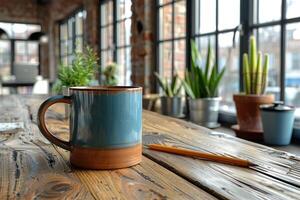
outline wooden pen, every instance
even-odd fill
[[[180,155],[199,158],[211,161],[218,162],[226,164],[238,166],[243,167],[257,166],[254,164],[247,160],[236,158],[232,158],[227,156],[217,155],[209,153],[193,150],[181,148],[177,148],[177,147],[163,145],[157,144],[150,144],[148,145],[147,145],[149,149],[175,154]]]

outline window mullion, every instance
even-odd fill
[[[171,76],[173,76],[175,70],[174,67],[175,69],[174,62],[175,64],[174,59],[174,54],[175,50],[174,46],[175,48],[174,42],[175,44],[174,40],[175,34],[174,35],[175,27],[175,3],[173,0],[172,5],[172,37],[171,35],[172,39],[172,45],[171,43],[172,49],[172,60],[171,65],[172,67],[171,74],[172,72]]]
[[[116,48],[118,41],[118,37],[117,33],[118,33],[116,20],[117,18],[117,2],[118,4],[117,0],[112,0],[113,2],[113,50],[112,48],[113,54],[113,59],[117,64],[118,62],[117,48]]]
[[[219,14],[218,10],[219,4],[219,0],[216,0],[216,28],[215,43],[215,63],[217,67],[217,71],[219,71],[219,65],[218,61],[219,61],[218,55],[219,57],[218,48],[219,44],[217,43],[219,43],[218,39],[219,33],[218,34],[219,28],[218,29],[219,23],[218,25],[219,21],[218,18]]]
[[[282,0],[281,17],[281,25],[280,50],[280,58],[281,56],[280,63],[280,100],[283,101],[285,100],[285,64],[286,40],[286,25],[284,22],[284,21],[286,17],[286,0]]]

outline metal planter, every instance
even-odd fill
[[[214,128],[219,127],[218,120],[219,106],[221,98],[219,97],[215,97],[217,98],[210,98],[194,99],[190,99],[189,97],[189,104],[190,120],[193,122],[206,127],[210,128]]]
[[[180,118],[184,117],[183,111],[183,107],[184,103],[183,97],[167,97],[163,96],[162,98],[161,96],[161,108],[162,114],[174,117]]]

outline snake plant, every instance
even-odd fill
[[[213,51],[209,41],[208,47],[208,51],[206,59],[206,65],[201,69],[200,62],[200,54],[198,49],[194,41],[195,40],[191,40],[191,49],[192,59],[191,68],[186,70],[185,75],[185,79],[183,82],[184,87],[187,93],[192,99],[203,98],[211,98],[217,96],[217,91],[219,83],[223,76],[225,71],[225,67],[219,72],[218,72],[216,64],[213,64]]]
[[[180,95],[180,92],[182,87],[182,83],[178,75],[178,74],[173,75],[170,82],[169,80],[168,82],[168,78],[165,77],[165,78],[160,77],[158,73],[156,72],[154,72],[154,74],[158,81],[158,83],[162,89],[164,93],[165,96],[170,97],[175,97]]]
[[[245,92],[246,94],[250,94],[261,95],[265,93],[265,90],[267,86],[267,82],[269,63],[269,55],[265,54],[264,63],[262,67],[262,53],[260,52],[257,53],[255,36],[254,38],[253,34],[250,38],[250,56],[246,53],[243,54],[243,75]]]

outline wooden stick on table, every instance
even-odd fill
[[[191,157],[195,157],[211,161],[238,166],[243,167],[257,166],[254,164],[247,160],[237,158],[233,158],[226,156],[217,155],[209,153],[198,151],[187,149],[179,148],[171,146],[162,145],[158,144],[150,144],[146,146],[150,149],[165,152],[180,155]]]

